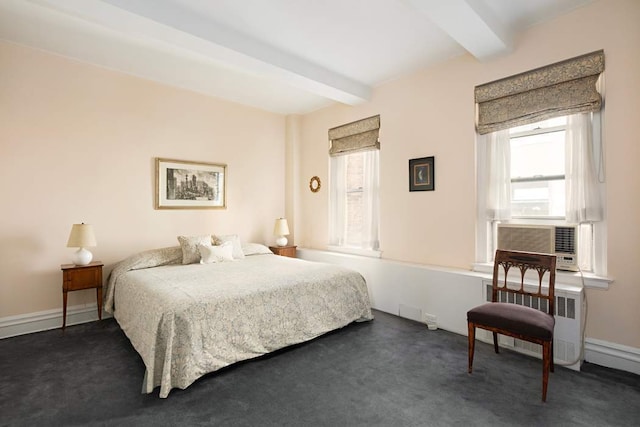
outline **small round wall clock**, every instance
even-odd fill
[[[311,192],[315,193],[319,191],[321,187],[321,181],[319,177],[318,176],[314,176],[310,179],[309,186]]]

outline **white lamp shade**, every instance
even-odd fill
[[[73,224],[69,237],[67,244],[67,247],[76,247],[80,248],[85,247],[93,247],[97,245],[95,236],[92,225],[83,223],[81,224]]]
[[[72,227],[67,244],[67,247],[75,247],[80,248],[74,254],[73,259],[74,265],[86,265],[90,263],[92,259],[92,253],[84,247],[92,247],[97,245],[97,244],[92,225],[81,223],[83,224],[74,224]]]
[[[290,234],[287,221],[285,218],[278,218],[275,222],[274,230],[273,234],[277,236],[285,236]]]

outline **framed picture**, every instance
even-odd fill
[[[434,180],[434,156],[414,159],[409,159],[409,191],[432,191],[435,189]]]
[[[156,158],[156,188],[155,209],[226,209],[226,165],[222,164],[208,163]]]

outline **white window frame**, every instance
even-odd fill
[[[515,138],[541,135],[561,131],[566,132],[567,125],[560,125],[543,128],[537,128],[530,130],[517,132],[509,135],[510,142]],[[555,220],[565,221],[565,215],[557,216],[547,215],[549,216],[537,216],[533,215],[529,216],[515,216],[513,213],[513,200],[511,203],[511,209],[513,222],[522,221],[525,223],[535,220],[540,220],[546,223]],[[546,181],[557,180],[561,180],[566,182],[565,172],[561,175],[528,177],[524,178],[511,176],[512,191],[514,182],[532,182],[544,180]],[[511,150],[513,150],[513,146],[512,144]]]
[[[476,134],[476,183],[477,207],[476,216],[477,220],[476,235],[476,261],[473,266],[473,270],[487,273],[491,272],[490,266],[493,259],[495,238],[497,222],[488,219],[486,202],[487,196],[487,185],[486,180],[487,156],[486,143],[489,136]],[[592,264],[593,271],[576,273],[564,272],[558,272],[559,279],[570,284],[583,285],[587,287],[607,289],[609,284],[614,280],[607,277],[607,214],[606,203],[604,203],[603,221],[593,223]],[[606,186],[604,178],[603,164],[604,142],[602,136],[602,112],[594,112],[592,121],[594,158],[599,166],[598,178],[600,195],[603,201],[606,201]],[[564,224],[564,220],[556,219],[531,219],[517,218],[511,220],[510,223],[533,224]]]
[[[351,155],[351,154],[335,157],[331,157],[329,163],[330,172],[329,189],[329,242],[328,249],[332,251],[364,256],[380,258],[381,254],[379,247],[379,176],[379,150],[376,149],[365,152],[375,156],[373,159],[374,169],[368,180],[373,186],[371,196],[371,213],[375,227],[375,235],[371,238],[378,242],[377,249],[361,247],[349,245],[345,242],[344,233],[346,233],[346,210],[345,206],[340,206],[338,200],[346,201],[346,196],[347,190],[345,185],[339,185],[340,182],[346,180],[346,175],[339,176],[339,174],[346,173],[346,167],[340,168],[336,168],[338,158]],[[344,216],[342,220],[336,219],[332,219],[332,215],[338,215],[334,212],[335,208],[342,212]],[[343,238],[338,240],[338,245],[333,242],[335,233],[341,233]],[[341,232],[334,230],[336,226],[344,230]],[[368,191],[364,187],[362,191]]]

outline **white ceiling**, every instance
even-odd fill
[[[467,52],[480,61],[508,53],[517,41],[518,32],[529,26],[548,20],[591,2],[593,0],[0,0],[0,39],[23,44],[155,81],[282,114],[301,114],[338,102],[354,105],[368,100],[374,86]]]

